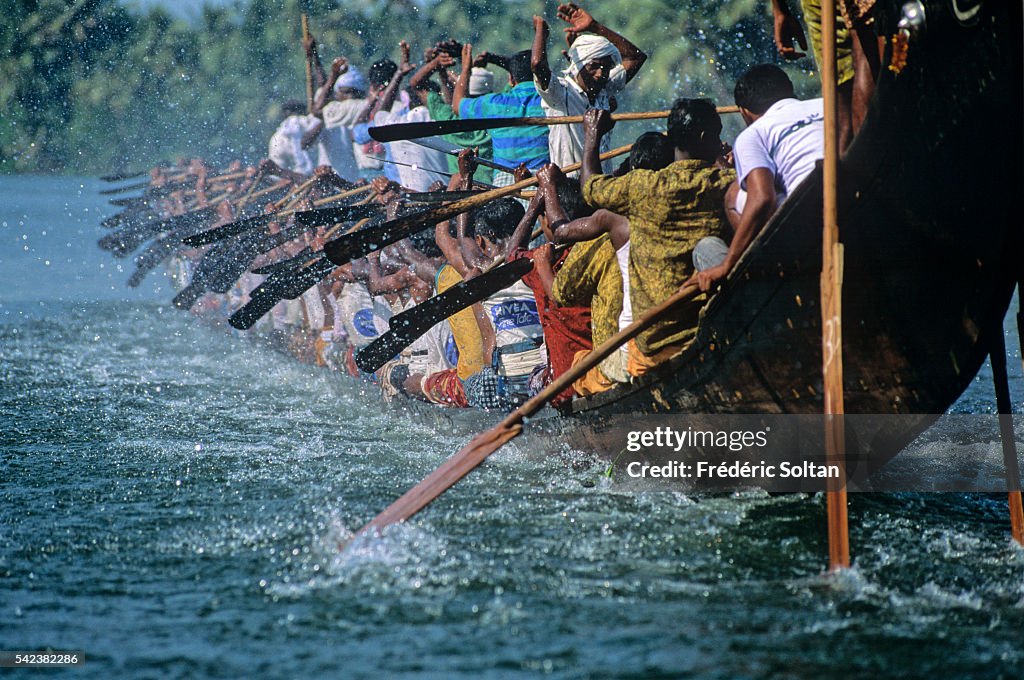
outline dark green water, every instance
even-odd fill
[[[573,462],[531,455],[525,445],[509,447],[409,524],[340,554],[336,545],[491,421],[474,413],[436,419],[385,407],[355,383],[308,368],[161,305],[171,297],[159,280],[140,293],[127,292],[114,260],[94,247],[104,209],[94,181],[1,177],[0,222],[0,649],[76,649],[89,658],[84,668],[47,674],[101,677],[550,677],[1021,677],[1024,666],[1024,552],[1010,543],[1004,497],[954,494],[853,495],[850,532],[856,567],[837,577],[822,576],[826,552],[823,497],[814,495],[697,497],[661,492],[630,493],[600,476],[603,465],[582,452]],[[989,412],[995,407],[985,371],[954,410]],[[1019,360],[1012,363],[1016,404],[1024,393]]]

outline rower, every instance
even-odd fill
[[[705,99],[680,99],[675,102],[668,120],[668,137],[674,147],[674,163],[658,171],[638,169],[619,177],[600,174],[599,149],[600,139],[610,131],[614,123],[606,110],[594,109],[585,114],[585,141],[582,177],[584,200],[594,208],[603,208],[628,219],[630,248],[628,258],[629,298],[633,316],[637,318],[674,294],[692,273],[692,253],[694,245],[704,236],[721,236],[726,226],[724,196],[736,174],[721,159],[721,120],[713,103]],[[629,343],[627,369],[630,375],[638,376],[677,353],[695,337],[702,301],[690,300],[679,305],[671,317],[652,324]]]
[[[748,127],[737,137],[733,153],[738,178],[726,197],[727,214],[735,233],[729,246],[721,237],[713,236],[701,241],[694,250],[694,264],[698,272],[693,279],[706,292],[727,275],[781,203],[813,170],[817,161],[824,156],[824,119],[821,99],[802,101],[795,98],[793,84],[783,70],[773,65],[765,64],[749,69],[735,85],[735,100]]]
[[[561,75],[553,76],[547,59],[548,24],[542,17],[534,16],[533,20],[535,33],[531,57],[531,65],[535,84],[547,116],[581,115],[594,108],[612,111],[617,107],[616,97],[635,76],[647,59],[647,55],[627,39],[598,22],[586,11],[573,3],[559,5],[557,16],[570,25],[565,31],[567,37],[569,66]],[[556,125],[549,132],[549,156],[552,163],[564,167],[580,161],[583,155],[584,137],[581,125]],[[609,150],[609,141],[604,140],[601,152]]]

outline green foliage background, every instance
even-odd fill
[[[381,56],[397,57],[397,40],[405,38],[413,45],[414,55],[443,36],[472,42],[476,49],[505,53],[528,48],[532,37],[531,14],[542,13],[559,32],[555,0],[241,0],[233,6],[205,8],[194,23],[183,20],[158,7],[144,13],[129,11],[115,0],[17,0],[0,17],[0,172],[62,172],[92,174],[124,168],[142,168],[183,155],[200,155],[216,163],[239,157],[252,160],[263,156],[284,99],[304,97],[304,69],[300,38],[300,15],[307,12],[325,62],[342,53],[362,68]],[[624,110],[664,108],[677,96],[708,96],[720,103],[731,103],[731,84],[747,66],[776,59],[771,39],[769,3],[764,0],[603,0],[581,3],[601,21],[628,36],[651,56],[632,86]],[[809,94],[817,89],[809,59],[791,70],[800,89]],[[727,126],[727,137],[738,131],[735,120]]]

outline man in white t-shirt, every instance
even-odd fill
[[[291,99],[283,105],[284,119],[269,141],[268,157],[283,169],[306,175],[312,173],[314,166],[313,159],[306,149],[304,141],[320,124],[319,118],[305,113],[305,104]]]
[[[726,196],[727,213],[736,234],[728,246],[718,237],[703,238],[694,249],[695,280],[703,291],[707,291],[718,281],[726,276],[774,213],[777,207],[811,172],[824,154],[824,124],[822,99],[803,100],[795,99],[792,83],[784,71],[774,65],[764,64],[750,69],[737,82],[733,96],[748,127],[737,137],[733,151],[738,179]]]
[[[319,154],[318,165],[330,165],[338,175],[349,181],[358,179],[360,170],[355,153],[351,129],[358,121],[366,106],[367,81],[361,72],[341,57],[334,60],[325,84],[318,92],[314,104],[313,114],[320,116],[323,122],[318,140]]]
[[[569,67],[558,76],[552,75],[547,58],[548,24],[541,16],[533,17],[535,33],[531,57],[534,82],[545,112],[548,117],[581,115],[593,107],[613,111],[617,106],[616,96],[637,73],[648,57],[630,41],[596,21],[589,13],[572,3],[559,5],[558,17],[570,25],[565,29],[570,45],[568,52]],[[562,167],[581,161],[584,138],[582,124],[551,126],[549,132],[549,154],[551,162]],[[607,151],[609,139],[606,135],[601,151]]]

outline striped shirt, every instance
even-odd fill
[[[524,82],[503,92],[472,98],[463,99],[459,108],[459,117],[465,119],[520,117],[545,117],[540,97],[533,82]],[[548,126],[520,127],[496,128],[491,130],[494,160],[512,167],[525,163],[530,170],[537,170],[548,162]]]

